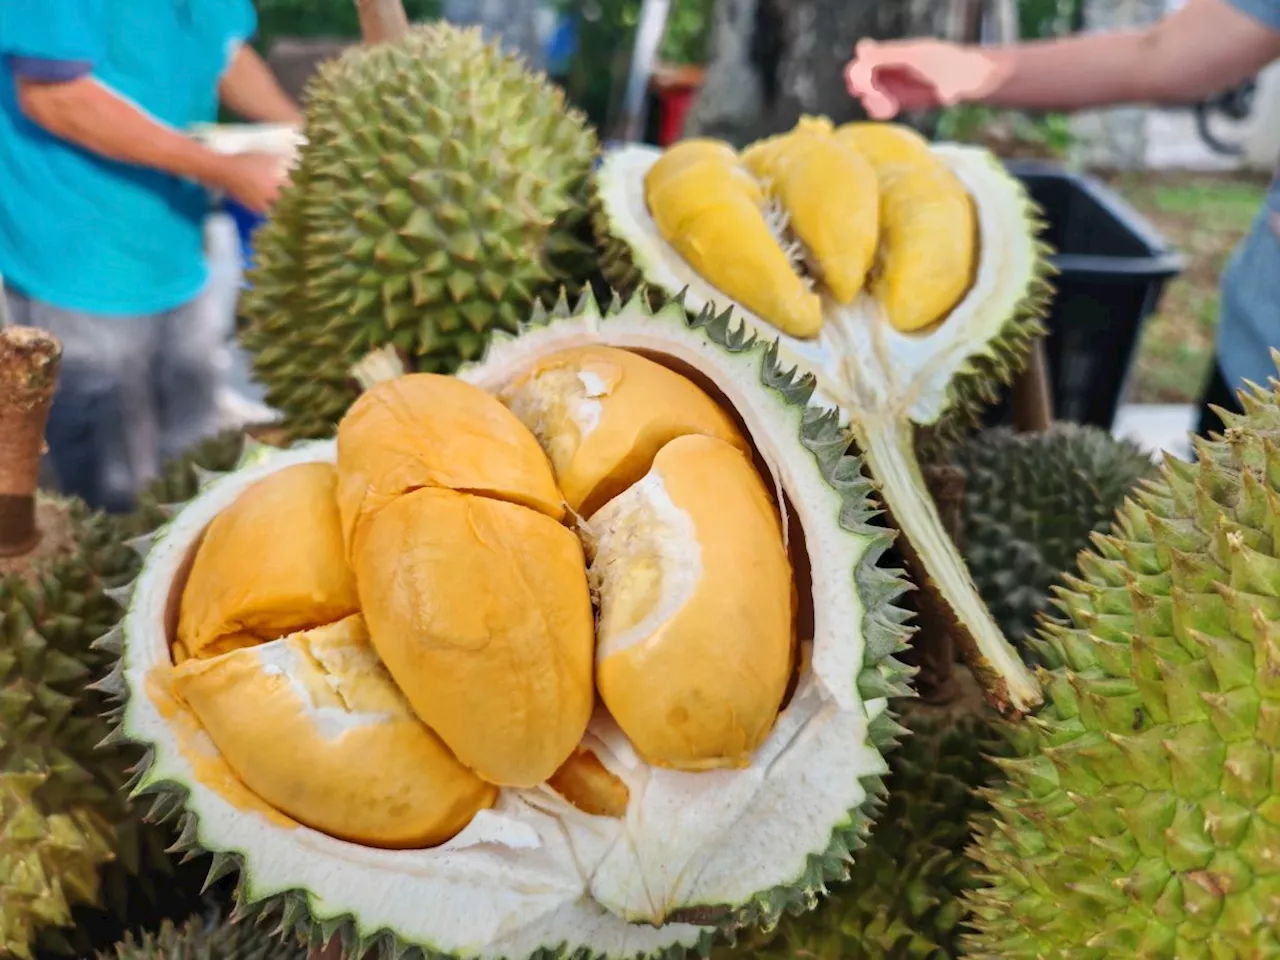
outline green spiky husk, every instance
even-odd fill
[[[862,626],[865,639],[864,663],[856,685],[863,699],[910,697],[909,669],[895,657],[906,649],[908,612],[895,603],[909,587],[899,572],[878,565],[893,537],[889,532],[873,524],[872,486],[863,473],[859,459],[849,455],[849,436],[832,412],[808,405],[816,384],[812,377],[781,368],[776,347],[731,324],[731,313],[689,315],[680,304],[661,313],[662,320],[700,332],[709,344],[751,363],[758,371],[762,386],[792,407],[801,443],[813,456],[827,482],[840,494],[843,506],[836,521],[845,530],[868,539],[869,546],[853,573],[866,609]],[[847,878],[855,851],[863,846],[884,788],[881,776],[869,775],[861,779],[867,800],[834,826],[827,850],[809,857],[801,875],[742,904],[708,904],[673,915],[670,920],[709,926],[694,950],[706,957],[720,935],[733,940],[742,929],[772,929],[783,915],[813,909],[828,884]],[[355,917],[316,918],[311,911],[309,893],[301,889],[265,894],[253,890],[240,851],[213,851],[210,882],[238,874],[235,918],[265,925],[281,937],[319,949],[337,940],[344,960],[367,957],[442,960],[449,954],[402,942],[392,930],[361,934]],[[186,807],[188,785],[177,781],[151,779],[149,750],[130,787],[131,795],[153,797],[155,817],[176,820],[180,826],[179,850],[202,851],[198,816]],[[521,334],[563,321],[601,313],[589,290],[572,310],[563,292],[550,311],[537,306]],[[119,704],[112,712],[114,741],[132,742],[124,724],[130,691],[123,677],[123,660],[103,684]],[[886,754],[904,732],[887,708],[869,722],[868,742]],[[687,953],[681,946],[651,953],[646,960],[677,960]],[[100,647],[123,655],[123,636],[118,633],[102,637]],[[622,306],[616,299],[598,321],[603,328]],[[537,954],[535,960],[561,956],[565,951],[551,947]],[[642,295],[637,297],[637,307],[649,310]],[[593,960],[585,951],[575,960]]]
[[[1245,416],[1229,416],[1225,441],[1198,443],[1198,464],[1168,459],[1160,477],[1123,506],[1109,535],[1099,535],[1058,596],[1065,622],[1045,625],[1034,645],[1045,670],[1046,706],[1016,737],[1018,758],[1004,764],[1009,782],[992,793],[994,816],[982,826],[974,853],[988,884],[969,898],[975,931],[965,946],[976,958],[1141,958],[1149,960],[1280,956],[1280,795],[1275,777],[1280,740],[1280,409],[1274,394],[1257,389],[1244,395]]]
[[[449,372],[481,353],[490,330],[512,330],[537,299],[586,281],[594,269],[587,213],[587,184],[598,145],[582,113],[567,106],[562,91],[472,30],[436,21],[391,44],[354,48],[321,69],[308,90],[304,146],[294,177],[254,242],[258,259],[243,304],[248,323],[241,334],[271,405],[283,412],[292,438],[331,436],[337,420],[359,393],[349,368],[370,351],[392,343],[415,371]]]
[[[960,897],[976,885],[976,868],[963,854],[972,837],[969,819],[988,807],[974,789],[997,779],[999,770],[986,755],[1005,752],[1005,741],[996,733],[993,716],[967,707],[960,712],[914,703],[903,709],[901,721],[911,734],[891,756],[885,807],[876,815],[877,824],[848,881],[835,885],[815,911],[796,917],[787,916],[771,934],[747,936],[734,947],[715,950],[713,960],[755,957],[765,960],[804,957],[814,960],[943,960],[957,956],[964,915]]]
[[[1071,568],[1079,551],[1089,548],[1090,534],[1107,530],[1118,508],[1141,480],[1156,473],[1150,457],[1134,444],[1094,427],[1059,422],[1040,433],[1018,433],[1005,427],[982,431],[954,449],[951,459],[966,475],[962,530],[962,552],[980,593],[1008,639],[1019,647],[1034,632],[1038,616],[1047,609],[1051,588],[1062,572]]]
[[[46,955],[79,954],[91,949],[96,936],[116,937],[131,924],[167,916],[172,909],[185,916],[198,903],[200,874],[182,870],[165,850],[175,837],[168,827],[143,823],[138,809],[128,801],[122,788],[141,752],[128,744],[99,749],[111,728],[101,715],[108,705],[101,693],[85,687],[109,669],[112,658],[90,647],[93,640],[119,622],[122,610],[112,594],[138,574],[138,555],[122,541],[116,519],[88,509],[80,502],[41,494],[39,510],[49,552],[0,567],[0,774],[33,774],[42,780],[33,797],[42,816],[103,824],[108,833],[102,868],[93,879],[83,874],[83,860],[66,876],[47,875],[49,885],[65,887],[75,911],[69,921],[57,911],[38,923],[32,948]],[[0,914],[24,910],[20,898],[0,897]],[[0,860],[7,870],[20,870],[11,848],[0,846]],[[15,921],[7,916],[0,925],[8,927]]]
[[[248,924],[230,922],[214,910],[205,915],[191,917],[180,925],[166,920],[157,931],[129,935],[110,950],[98,952],[97,960],[307,960],[307,951],[301,946],[286,944]]]

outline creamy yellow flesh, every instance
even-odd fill
[[[455,759],[443,742],[417,718],[372,649],[363,619],[357,615],[321,628],[207,660],[190,660],[175,668],[171,681],[174,692],[194,713],[229,766],[254,793],[299,822],[338,838],[376,847],[413,848],[438,845],[460,832],[478,811],[492,805],[498,793]]]
[[[610,772],[594,753],[589,748],[577,747],[569,758],[548,781],[548,786],[579,809],[594,816],[604,816],[618,819],[625,816],[630,794],[629,788],[620,778]]]
[[[740,156],[727,144],[708,140],[682,141],[667,149],[645,175],[645,200],[659,233],[706,281],[781,331],[804,340],[818,335],[823,322],[820,292],[839,305],[850,305],[865,287],[882,307],[887,321],[900,332],[920,331],[947,317],[970,287],[977,255],[976,214],[964,186],[918,134],[906,127],[887,123],[854,123],[835,128],[824,118],[803,117],[792,131],[748,145]],[[799,277],[801,264],[818,289]],[[789,235],[799,242],[799,251],[790,249]],[[785,214],[785,231],[773,211]]]
[[[211,523],[198,549],[180,603],[174,659],[211,656],[344,618],[359,608],[354,576],[345,558],[336,500],[337,474],[331,464],[309,463],[287,467],[254,484]]]
[[[455,378],[436,374],[413,374],[378,384],[357,399],[338,426],[339,511],[348,552],[353,557],[357,528],[403,493],[426,487],[472,492],[524,505],[558,520],[564,515],[563,500],[548,462],[536,440],[502,404],[490,394]]]
[[[589,526],[592,578],[600,597],[596,679],[601,699],[641,756],[652,765],[688,770],[746,766],[773,726],[793,665],[794,609],[791,572],[777,510],[753,465],[739,450],[716,438],[692,435],[672,440],[658,454],[648,475],[597,512]]]
[[[592,611],[581,544],[573,532],[544,515],[517,504],[426,487],[394,500],[368,522],[355,559],[361,602],[375,648],[419,717],[437,732],[463,762],[490,783],[526,788],[546,781],[572,753],[586,729],[594,704]]]
[[[731,418],[711,398],[688,379],[636,353],[606,346],[590,346],[557,353],[536,364],[528,373],[502,391],[501,398],[540,441],[549,456],[569,508],[588,518],[603,504],[646,474],[657,452],[673,438],[691,433],[718,437],[748,454],[751,448]]]

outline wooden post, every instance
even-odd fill
[[[1032,347],[1026,367],[1012,385],[1011,397],[1013,426],[1018,432],[1043,432],[1049,428],[1053,419],[1053,407],[1049,387],[1043,340],[1038,339]]]
[[[40,544],[41,532],[36,521],[36,500],[40,463],[45,448],[44,433],[57,384],[62,352],[61,343],[51,334],[32,327],[10,326],[0,331],[0,558],[26,555]]]
[[[409,30],[409,24],[402,0],[355,0],[363,39],[366,44],[371,45],[386,42],[393,42],[404,36]]]

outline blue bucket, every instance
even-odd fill
[[[253,234],[266,220],[265,215],[255,213],[232,198],[227,197],[222,200],[222,210],[231,217],[235,224],[241,247],[242,268],[247,273],[253,262]]]

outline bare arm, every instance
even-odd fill
[[[246,44],[242,46],[221,80],[218,94],[225,105],[247,120],[272,123],[301,124],[302,116],[297,105],[282,88],[270,69],[256,51]]]
[[[1148,29],[1079,36],[986,51],[1004,78],[982,101],[995,106],[1068,111],[1125,103],[1180,105],[1206,98],[1254,75],[1280,55],[1280,33],[1239,11],[1223,0],[1193,0]]]
[[[217,184],[226,165],[223,157],[149,116],[89,76],[63,82],[43,82],[20,78],[18,84],[18,100],[23,113],[36,124],[51,133],[95,153],[119,161],[152,168],[211,184]]]

